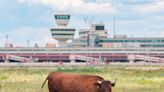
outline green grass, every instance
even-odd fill
[[[84,74],[90,74],[102,76],[104,78],[108,80],[114,80],[116,76],[117,80],[117,83],[115,87],[113,88],[113,92],[163,92],[164,88],[164,68],[152,69],[141,69],[140,67],[130,68],[130,69],[125,67],[119,68],[112,68],[108,67],[104,66],[106,67],[98,67],[100,68],[92,67],[65,67],[45,68],[0,68],[0,92],[38,92],[40,89],[43,82],[47,76],[49,72],[55,71],[66,72]],[[44,87],[44,92],[48,92],[47,86]],[[148,68],[150,67],[145,67]]]

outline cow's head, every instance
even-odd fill
[[[111,81],[102,80],[104,81],[97,81],[95,84],[97,88],[98,89],[102,91],[103,92],[112,92],[112,87],[116,86],[115,85],[115,81],[113,84]]]

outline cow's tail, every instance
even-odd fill
[[[41,87],[43,90],[44,85],[48,79],[48,76],[43,83]]]
[[[41,90],[38,92],[43,92],[43,89],[44,85],[48,79],[48,76],[43,83],[41,87]]]

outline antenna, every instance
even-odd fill
[[[88,25],[88,18],[86,17],[84,17],[83,20],[85,22],[86,28]]]
[[[92,16],[92,23],[94,23],[94,16]]]
[[[29,45],[30,41],[28,39],[27,41],[27,46],[29,49]]]
[[[6,36],[6,44],[8,44],[8,38],[9,38],[7,34]]]
[[[89,23],[89,28],[91,26],[92,22],[92,18],[93,17],[89,18],[88,25]]]
[[[113,26],[113,37],[115,38],[116,33],[115,26],[115,17],[114,15]]]

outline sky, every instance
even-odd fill
[[[84,22],[84,18],[87,18],[89,23],[96,23],[103,22],[106,27],[105,27],[108,31],[109,37],[113,37],[113,19],[115,15],[116,21],[115,27],[116,31],[116,34],[125,34],[129,37],[164,37],[164,0],[0,0],[0,46],[3,46],[7,42],[6,37],[8,34],[8,42],[13,44],[18,47],[27,46],[28,39],[31,47],[36,43],[40,46],[45,46],[46,43],[54,43],[58,42],[51,37],[50,29],[56,27],[54,18],[54,14],[60,13],[61,12],[65,12],[71,14],[71,18],[70,20],[69,27],[77,29],[76,36],[77,38],[78,29],[85,28],[87,24]]]

